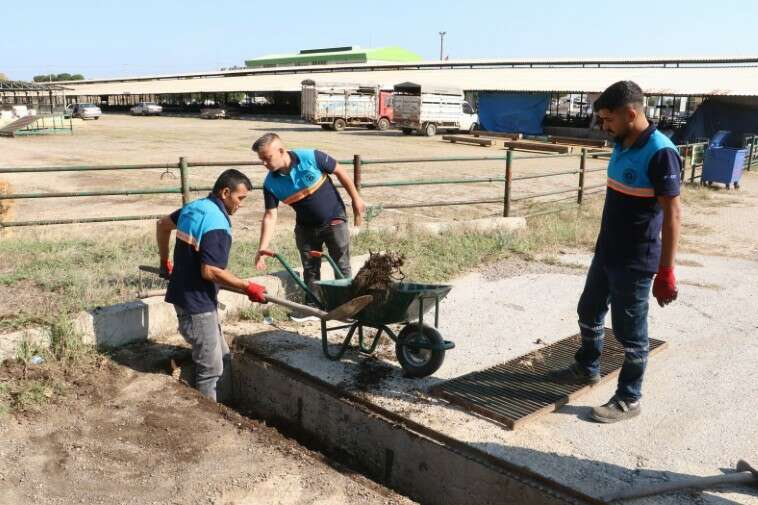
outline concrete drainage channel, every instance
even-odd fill
[[[526,503],[537,505],[570,504],[599,504],[603,502],[524,468],[491,456],[487,453],[396,414],[277,360],[249,350],[242,350],[233,354],[234,406],[240,411],[279,427],[302,442],[308,443],[384,485],[423,504],[448,504],[452,503],[481,504]]]

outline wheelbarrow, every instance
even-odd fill
[[[395,344],[396,357],[407,377],[421,378],[432,374],[439,369],[444,360],[446,351],[455,348],[454,343],[443,339],[439,331],[439,304],[453,287],[449,285],[400,282],[394,284],[388,292],[377,291],[368,293],[374,298],[367,306],[355,314],[352,321],[336,326],[329,326],[327,320],[321,319],[322,351],[329,360],[339,360],[351,346],[352,338],[357,335],[358,350],[366,355],[376,351],[382,335],[387,335]],[[305,293],[308,299],[326,311],[342,305],[354,297],[352,279],[344,277],[334,260],[328,255],[313,250],[309,253],[312,258],[326,258],[334,272],[335,280],[316,281],[320,294],[314,293],[280,255],[265,250],[264,255],[275,257]],[[330,350],[329,333],[347,329],[347,335],[335,351]],[[434,308],[434,327],[425,323],[425,315]],[[368,340],[365,328],[376,330],[376,334]],[[402,325],[397,334],[388,325]]]

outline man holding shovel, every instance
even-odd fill
[[[227,270],[232,241],[230,216],[238,210],[252,187],[250,180],[238,170],[230,169],[220,174],[209,197],[194,201],[157,221],[156,234],[160,257],[161,276],[169,280],[165,300],[175,306],[181,335],[192,347],[192,355],[195,366],[195,387],[202,394],[215,401],[221,385],[227,381],[231,354],[222,334],[217,311],[219,287],[229,288],[246,294],[252,302],[266,303],[265,286],[240,279]],[[169,260],[170,236],[175,228],[176,234],[173,262]]]
[[[258,270],[264,270],[266,257],[262,252],[267,250],[273,235],[277,218],[277,208],[280,201],[292,206],[296,214],[295,238],[303,266],[305,283],[313,290],[316,281],[320,280],[321,258],[309,256],[310,251],[321,251],[325,244],[330,255],[336,262],[343,275],[351,277],[349,249],[349,231],[344,203],[330,177],[333,173],[351,198],[356,227],[361,225],[365,205],[348,173],[330,156],[320,151],[309,149],[286,150],[279,136],[274,133],[267,133],[257,140],[252,147],[269,172],[264,182],[265,213],[262,221],[258,253],[254,259]]]

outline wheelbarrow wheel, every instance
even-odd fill
[[[444,340],[438,331],[434,328],[416,323],[410,323],[403,328],[398,335],[396,346],[396,357],[408,377],[418,378],[425,377],[432,374],[439,369],[445,359],[445,349],[427,349],[415,347],[406,343],[413,343],[440,347],[444,344]]]

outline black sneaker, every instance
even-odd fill
[[[554,370],[549,373],[549,377],[552,381],[560,384],[577,385],[594,385],[600,382],[600,374],[590,374],[576,362],[566,368],[558,370]]]
[[[602,406],[592,408],[592,417],[595,421],[603,423],[612,423],[633,418],[640,414],[641,410],[640,400],[634,401],[624,400],[614,396],[609,402]]]

